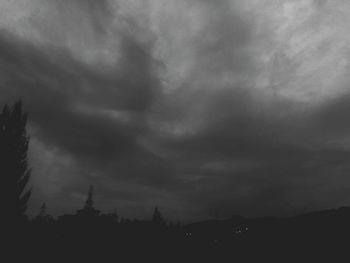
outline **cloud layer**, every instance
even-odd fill
[[[348,159],[350,143],[347,114],[350,103],[348,80],[348,17],[350,6],[346,1],[297,0],[272,1],[200,0],[98,1],[82,0],[1,2],[0,35],[0,105],[22,97],[30,114],[31,152],[34,191],[32,212],[45,200],[55,214],[73,211],[82,205],[88,183],[96,186],[97,205],[106,211],[118,208],[123,215],[143,217],[149,215],[154,205],[159,205],[169,217],[188,220],[205,217],[224,216],[240,213],[247,215],[284,214],[348,204],[350,184]]]

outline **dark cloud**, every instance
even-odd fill
[[[201,112],[206,122],[197,131],[182,136],[166,137],[163,141],[165,148],[172,150],[170,156],[177,162],[182,174],[187,175],[187,186],[192,185],[191,191],[186,193],[193,206],[202,209],[202,213],[213,216],[228,216],[235,213],[254,215],[272,215],[291,214],[300,211],[344,205],[349,201],[347,195],[349,178],[346,176],[348,172],[349,150],[342,143],[342,138],[333,135],[347,133],[346,109],[347,99],[337,99],[331,103],[323,103],[315,107],[283,100],[272,100],[267,104],[258,99],[247,90],[217,91],[210,95],[210,100],[205,103],[205,111]],[[340,188],[342,193],[330,198],[329,193]]]
[[[297,50],[306,50],[302,47],[291,48],[278,42],[270,31],[275,25],[261,29],[258,23],[262,13],[250,11],[240,1],[182,1],[172,5],[178,11],[169,18],[162,15],[147,18],[143,13],[128,14],[122,1],[112,6],[112,1],[48,1],[37,14],[29,19],[33,36],[21,35],[15,30],[2,29],[0,33],[0,105],[21,97],[30,115],[30,130],[32,137],[31,154],[34,190],[33,207],[43,200],[50,200],[54,214],[72,211],[83,203],[87,185],[93,183],[96,187],[96,201],[101,208],[107,210],[121,207],[121,213],[132,216],[145,216],[155,204],[165,208],[169,216],[186,219],[213,216],[229,216],[234,213],[249,215],[288,214],[300,211],[343,205],[350,201],[347,195],[349,188],[349,127],[347,114],[350,103],[348,93],[334,92],[332,98],[305,100],[314,90],[313,86],[306,92],[299,90],[311,83],[298,75],[303,69],[313,76],[316,60],[306,67]],[[300,2],[282,6],[287,17],[293,15]],[[294,82],[301,85],[290,97],[281,91],[289,90]],[[285,37],[280,31],[291,32],[277,27],[276,39]],[[298,29],[300,22],[290,21],[286,28],[292,24]],[[319,17],[311,23],[320,24]],[[270,51],[276,46],[276,54]],[[152,19],[161,22],[153,24]],[[326,84],[330,80],[322,78]]]
[[[341,135],[346,136],[349,131],[350,127],[349,117],[348,113],[350,109],[350,98],[349,94],[347,94],[330,100],[326,102],[316,111],[315,116],[313,122],[315,129],[326,135],[338,135],[341,139]]]
[[[122,56],[121,63],[112,71],[97,73],[90,67],[78,61],[66,51],[40,47],[33,44],[4,31],[1,36],[0,42],[1,92],[1,105],[19,98],[23,99],[30,116],[30,123],[33,128],[35,138],[49,147],[54,147],[74,158],[80,168],[79,173],[90,173],[97,170],[104,175],[114,176],[113,168],[120,168],[118,164],[113,167],[113,164],[124,158],[126,164],[122,164],[122,169],[127,169],[128,164],[132,167],[138,162],[139,155],[143,155],[147,158],[148,154],[137,142],[138,136],[147,130],[145,118],[156,94],[160,92],[157,76],[157,62],[151,57],[149,47],[142,45],[130,36],[125,36],[122,41],[121,50]],[[127,178],[128,172],[121,172],[118,176]],[[155,171],[152,165],[144,164],[146,168]],[[133,161],[129,160],[131,154]]]
[[[31,116],[31,121],[40,128],[43,136],[55,141],[59,145],[72,151],[84,152],[88,154],[96,151],[96,156],[104,152],[108,155],[113,148],[125,149],[132,139],[142,127],[142,115],[152,103],[153,93],[157,92],[158,84],[151,63],[151,58],[147,56],[146,52],[129,38],[123,50],[125,59],[122,67],[125,72],[117,72],[113,75],[100,76],[76,61],[67,53],[61,52],[57,53],[53,50],[47,50],[49,55],[33,45],[7,35],[1,39],[1,62],[3,81],[1,90],[3,103],[10,98],[22,97],[26,103]],[[123,115],[132,120],[124,122],[113,118],[113,113]],[[57,62],[54,58],[62,56]]]

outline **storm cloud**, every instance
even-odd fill
[[[154,206],[158,204],[169,218],[188,220],[209,217],[225,217],[240,213],[244,215],[286,215],[303,211],[347,205],[350,200],[349,156],[350,144],[348,117],[350,95],[348,86],[349,50],[348,28],[350,5],[345,1],[298,0],[270,1],[202,0],[96,1],[84,0],[48,1],[2,1],[0,24],[0,105],[22,98],[30,116],[29,130],[31,135],[30,158],[33,169],[33,197],[31,201],[32,214],[44,200],[54,214],[73,211],[82,205],[88,185],[95,184],[97,206],[106,211],[116,208],[125,216],[147,217]]]

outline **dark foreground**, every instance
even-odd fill
[[[272,218],[248,219],[237,216],[227,220],[206,221],[183,226],[179,225],[164,225],[143,221],[136,221],[116,222],[112,218],[104,217],[79,218],[74,216],[53,221],[27,221],[6,230],[6,244],[4,252],[11,254],[12,259],[5,262],[18,262],[22,260],[38,262],[261,262],[348,262],[350,250],[350,208],[312,213],[296,217],[282,219]]]

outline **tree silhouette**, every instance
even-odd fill
[[[166,225],[165,219],[164,218],[160,212],[158,208],[159,207],[155,207],[155,208],[152,218],[152,222],[157,225]]]
[[[43,203],[41,207],[40,206],[40,211],[38,215],[36,216],[35,220],[40,223],[48,223],[54,220],[53,217],[48,214],[47,215],[47,210],[46,203]]]
[[[114,209],[114,211],[106,216],[110,217],[109,218],[116,222],[118,222],[119,219],[118,214],[116,209]]]
[[[31,189],[26,191],[27,184],[30,178],[31,172],[28,166],[27,157],[29,138],[26,133],[27,113],[22,112],[22,102],[20,100],[11,107],[5,105],[0,115],[0,165],[1,187],[2,185],[1,196],[2,208],[5,216],[9,220],[19,220],[25,218],[25,213],[31,193]]]
[[[40,211],[38,217],[44,217],[46,214],[46,203],[43,203],[40,209]]]

